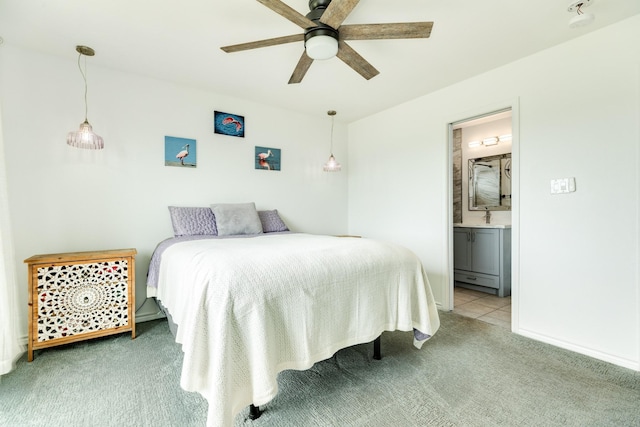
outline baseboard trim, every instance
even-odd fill
[[[619,357],[592,349],[566,342],[541,334],[520,328],[519,330],[513,332],[520,335],[558,347],[581,354],[626,368],[636,371],[640,371],[640,362]]]
[[[148,313],[140,315],[136,315],[135,323],[137,324],[140,323],[159,319],[164,318],[166,318],[165,314],[161,311],[159,311],[155,313]]]

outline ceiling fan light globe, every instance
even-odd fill
[[[326,60],[335,57],[338,51],[338,40],[332,36],[326,35],[317,35],[306,40],[305,45],[306,52],[309,57],[315,60]]]

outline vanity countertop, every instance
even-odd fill
[[[455,222],[454,227],[478,228],[500,228],[504,229],[511,228],[511,224],[470,224],[456,223]]]

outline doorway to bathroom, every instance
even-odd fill
[[[452,190],[451,271],[450,308],[456,313],[512,330],[512,306],[511,302],[512,276],[512,197],[514,187],[512,183],[513,123],[513,107],[508,107],[468,118],[450,124],[450,141],[452,156]]]

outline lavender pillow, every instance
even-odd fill
[[[211,205],[211,209],[215,215],[218,234],[219,236],[254,234],[259,234],[263,232],[261,223],[254,202],[249,203],[229,204],[215,204]]]
[[[217,235],[216,219],[211,209],[207,207],[182,207],[168,206],[174,231],[174,237],[189,235]]]
[[[290,231],[286,225],[279,216],[278,211],[274,209],[275,210],[261,211],[257,211],[262,225],[263,232],[266,233],[275,232]]]

